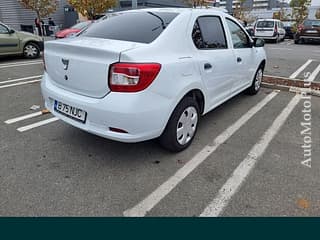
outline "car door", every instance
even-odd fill
[[[10,54],[19,52],[19,39],[16,33],[10,33],[8,28],[5,25],[1,24],[0,25],[0,54]]]
[[[286,30],[285,32],[284,24],[281,22],[279,22],[279,33],[281,37],[280,38],[281,40],[285,38]]]
[[[235,77],[236,77],[234,84],[232,88],[232,92],[237,92],[241,90],[247,86],[252,82],[254,73],[258,69],[255,69],[255,64],[254,64],[256,56],[256,49],[252,47],[252,42],[245,30],[241,28],[239,24],[235,21],[226,17],[226,20],[231,39],[234,55],[231,61],[235,64],[235,68],[232,70],[236,73]]]
[[[234,72],[231,70],[235,67],[230,60],[234,58],[232,49],[228,48],[225,30],[220,16],[213,16],[202,16],[198,17],[194,24],[192,36],[194,45],[196,50],[196,56],[200,72],[209,97],[210,107],[211,108],[217,105],[230,95],[234,80]]]

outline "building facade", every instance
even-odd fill
[[[0,0],[0,21],[9,26],[18,30],[22,29],[21,28],[21,25],[30,25],[34,26],[36,15],[33,11],[23,8],[21,4],[16,0]],[[61,25],[59,26],[63,27],[65,23],[65,8],[64,8],[67,4],[67,0],[59,0],[59,5],[57,11],[50,16],[54,21],[57,25]],[[44,18],[44,22],[47,23],[47,18]]]

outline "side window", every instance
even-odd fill
[[[238,24],[233,21],[229,19],[226,19],[232,39],[234,49],[235,48],[249,48],[250,46],[250,42],[248,37],[246,33],[242,30]]]
[[[195,23],[194,26],[192,34],[193,41],[195,45],[198,49],[226,49],[227,47],[226,39],[222,24],[220,18],[215,16],[206,16],[202,17],[199,17]]]
[[[7,34],[8,33],[8,29],[4,26],[0,24],[0,34]]]

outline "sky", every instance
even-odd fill
[[[314,6],[320,6],[320,0],[312,0],[311,5]]]

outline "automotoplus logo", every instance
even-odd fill
[[[309,80],[310,72],[306,72],[308,73],[304,73],[304,84],[305,90],[301,93],[302,95],[303,107],[302,111],[303,115],[303,119],[301,123],[302,128],[301,133],[301,134],[303,138],[303,143],[301,146],[303,150],[303,161],[301,161],[301,164],[307,167],[311,168],[312,158],[312,107],[311,96],[309,93],[311,90],[311,81]]]

